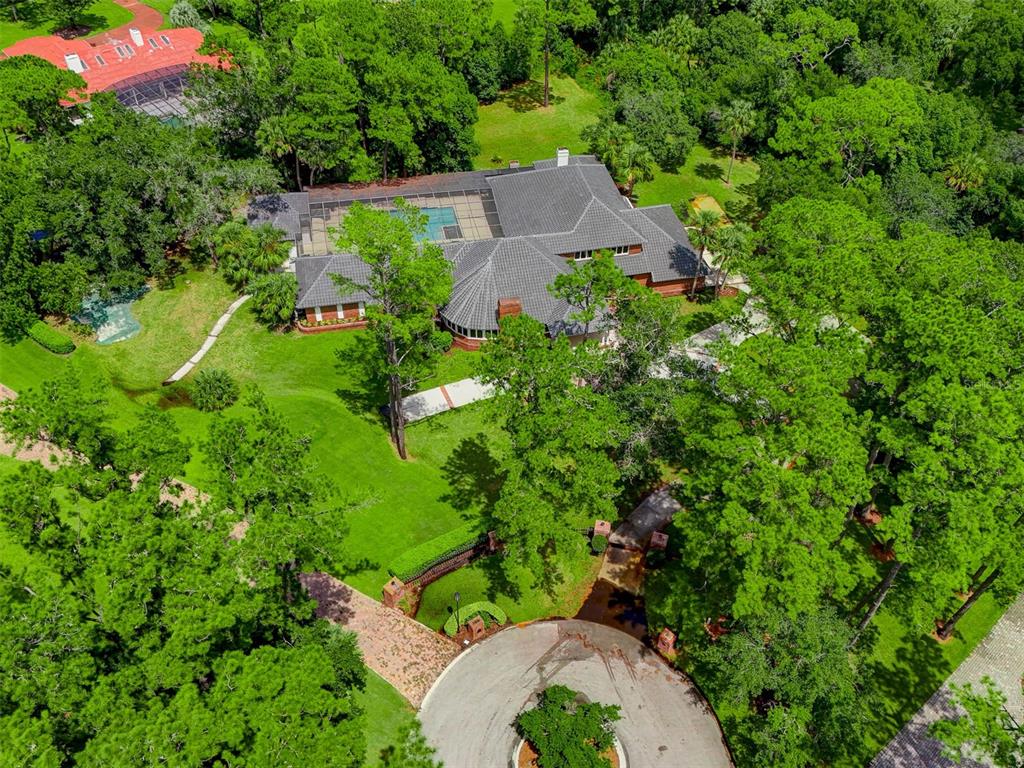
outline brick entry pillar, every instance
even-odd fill
[[[396,577],[392,577],[385,585],[383,589],[383,603],[386,607],[398,609],[400,601],[404,595],[404,583]]]
[[[470,641],[475,642],[481,638],[485,631],[485,625],[481,617],[477,615],[471,618],[466,624]]]
[[[660,633],[657,640],[657,649],[660,654],[667,656],[674,656],[675,650],[676,635],[670,629],[666,627]]]

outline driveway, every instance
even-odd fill
[[[694,686],[638,641],[615,629],[580,620],[559,620],[510,627],[470,648],[452,663],[429,692],[419,713],[425,735],[447,768],[506,768],[519,741],[511,723],[519,712],[535,705],[537,693],[554,683],[565,684],[595,701],[622,707],[622,718],[614,727],[631,768],[729,768],[732,764],[715,716]]]

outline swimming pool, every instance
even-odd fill
[[[428,207],[419,209],[427,218],[425,232],[416,239],[420,240],[437,241],[460,238],[462,235],[455,212],[454,207]],[[398,211],[391,211],[391,215],[397,215]]]

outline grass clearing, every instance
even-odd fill
[[[506,33],[511,33],[516,11],[519,4],[518,0],[494,0],[491,12],[491,22],[501,22],[504,26]]]
[[[743,211],[748,202],[748,195],[745,190],[756,180],[759,169],[752,159],[738,157],[733,167],[730,184],[725,185],[725,178],[729,163],[730,155],[728,150],[697,144],[691,152],[686,162],[677,174],[657,170],[652,181],[637,183],[635,190],[638,205],[672,204],[678,206],[701,194],[713,196],[731,218],[746,219],[750,216]]]
[[[554,158],[557,147],[567,147],[573,153],[586,152],[586,145],[580,137],[580,131],[589,124],[596,122],[600,104],[599,96],[580,87],[575,80],[565,77],[551,77],[551,105],[542,107],[543,85],[541,81],[531,80],[502,93],[494,103],[479,107],[476,137],[480,150],[474,162],[476,168],[505,167],[512,159],[526,165],[540,159]]]
[[[56,30],[53,21],[45,17],[41,9],[33,12],[30,5],[22,4],[18,7],[19,21],[13,20],[10,10],[4,12],[3,18],[0,22],[0,50],[21,40],[33,37],[53,34]],[[87,7],[82,15],[82,25],[88,28],[88,34],[95,34],[131,22],[132,13],[110,0],[98,0]]]

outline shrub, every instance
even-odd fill
[[[46,349],[57,354],[70,354],[76,347],[72,340],[67,336],[41,321],[37,321],[27,329],[27,335]]]
[[[540,764],[549,768],[607,768],[609,762],[601,755],[613,746],[614,738],[612,724],[620,718],[620,707],[591,703],[578,703],[579,694],[566,686],[554,685],[544,691],[536,708],[522,712],[516,718],[515,725],[519,734],[535,748],[540,759]]]
[[[389,564],[389,573],[405,582],[415,578],[441,560],[464,551],[473,546],[481,539],[478,523],[470,522],[412,548],[406,551]]]
[[[608,539],[603,535],[594,535],[591,540],[591,546],[594,553],[600,555],[606,551],[608,544]]]
[[[456,623],[456,614],[453,612],[444,623],[443,630],[448,636],[453,637],[457,634],[458,626],[466,624],[473,616],[480,615],[484,618],[485,624],[490,625],[489,618],[499,625],[503,624],[508,620],[505,612],[493,603],[485,601],[480,601],[460,606],[458,614],[458,625]]]
[[[271,327],[283,325],[289,322],[295,310],[297,284],[295,276],[289,273],[274,273],[257,277],[250,281],[246,289],[252,296],[253,307],[257,318]]]
[[[205,412],[218,411],[230,406],[238,399],[239,389],[236,383],[227,372],[219,369],[207,369],[200,372],[196,377],[191,389],[190,395],[193,402],[198,409]]]

